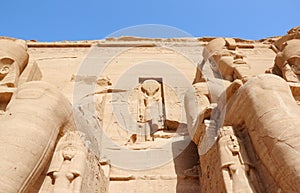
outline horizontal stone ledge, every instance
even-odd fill
[[[123,181],[140,180],[172,180],[183,179],[187,180],[192,179],[199,179],[199,176],[193,175],[195,176],[181,175],[162,175],[149,175],[139,176],[131,175],[127,175],[121,176],[117,175],[115,176],[110,176],[110,181]]]

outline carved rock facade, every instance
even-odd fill
[[[148,192],[237,192],[261,193],[266,192],[300,192],[300,174],[299,143],[300,111],[299,107],[300,93],[299,76],[300,72],[300,59],[299,26],[290,30],[285,36],[258,41],[250,41],[233,38],[155,39],[129,37],[111,38],[102,41],[63,43],[44,43],[19,40],[11,38],[0,37],[0,171],[5,171],[0,174],[0,192],[11,193],[84,193],[133,191]],[[93,55],[84,59],[91,45],[94,45]],[[93,70],[104,65],[101,76]],[[86,68],[78,70],[83,60]]]

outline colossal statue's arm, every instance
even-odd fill
[[[233,125],[235,128],[241,125],[245,125],[247,129],[255,150],[260,159],[279,186],[285,192],[300,192],[300,110],[292,95],[289,87],[283,79],[277,76],[271,75],[261,75],[251,79],[245,84],[232,96],[227,105],[227,111],[225,117],[225,121],[224,125]],[[226,111],[223,108],[223,113]]]
[[[7,193],[26,192],[39,176],[52,156],[58,136],[62,129],[68,127],[69,121],[72,114],[72,109],[68,100],[55,88],[47,83],[41,82],[29,82],[21,85],[9,104],[4,115],[0,117],[1,124],[0,125],[0,169],[1,173],[0,178],[0,191]]]

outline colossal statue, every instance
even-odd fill
[[[220,121],[215,126],[214,131],[218,135],[217,139],[212,139],[218,145],[210,145],[208,151],[201,152],[201,144],[206,143],[204,135],[209,134],[210,130],[209,126],[199,122],[194,135],[190,135],[198,146],[200,155],[200,166],[204,168],[209,167],[210,161],[216,157],[220,157],[220,170],[208,171],[204,170],[202,176],[211,175],[215,176],[215,178],[223,181],[226,192],[264,192],[268,191],[299,192],[300,179],[299,175],[300,171],[299,148],[299,142],[300,133],[297,128],[300,126],[300,110],[291,92],[289,85],[281,78],[277,76],[265,74],[251,78],[244,84],[235,81],[227,89],[224,93],[230,93],[224,98],[220,97],[217,107],[213,111],[215,117],[211,117],[213,121]],[[205,179],[212,182],[217,180]],[[207,192],[206,185],[202,186]],[[221,191],[221,186],[216,190]],[[191,121],[196,121],[196,117]],[[201,117],[203,114],[197,114]],[[240,140],[238,136],[242,136]],[[189,130],[194,129],[189,127]],[[216,191],[212,189],[211,192]]]
[[[279,77],[272,75],[260,75],[251,79],[236,92],[229,101],[226,107],[227,110],[223,109],[224,114],[226,111],[224,125],[230,125],[237,129],[243,124],[247,130],[254,148],[257,155],[283,192],[300,192],[300,159],[299,140],[300,134],[299,130],[300,122],[300,109],[295,101],[288,85],[284,80]]]
[[[247,71],[239,70],[234,64],[234,57],[238,58],[242,68],[246,67],[242,58],[235,53],[230,51],[229,44],[224,38],[218,38],[209,42],[203,51],[204,60],[208,60],[213,71],[219,71],[221,76],[215,73],[215,78],[232,81],[231,85],[224,85],[224,93],[217,96],[217,104],[213,108],[211,99],[214,94],[211,89],[207,86],[209,82],[194,83],[194,91],[189,91],[185,97],[185,104],[189,134],[198,147],[201,171],[200,180],[202,188],[205,192],[300,192],[300,175],[299,142],[300,133],[298,128],[300,124],[300,109],[295,100],[299,94],[295,84],[299,84],[300,60],[300,54],[299,27],[289,31],[287,35],[274,42],[273,50],[277,49],[277,54],[272,72],[280,76],[264,74],[253,77],[247,75]],[[213,167],[211,161],[219,156]],[[200,89],[202,93],[196,90]],[[209,108],[212,108],[207,114]]]
[[[102,185],[103,192],[107,191],[107,183],[97,157],[89,151],[81,139],[81,134],[75,130],[75,126],[73,118],[73,110],[70,102],[58,89],[48,83],[40,81],[31,81],[41,79],[40,72],[36,63],[28,64],[29,58],[25,41],[8,38],[0,38],[0,119],[1,123],[0,128],[0,192],[11,193],[50,193],[61,192],[80,193],[89,190],[95,191]]]
[[[27,192],[39,177],[51,158],[58,136],[67,130],[72,128],[69,123],[72,113],[72,109],[69,102],[57,89],[45,82],[40,82],[34,81],[20,85],[6,109],[5,114],[0,117],[1,122],[0,129],[0,155],[0,171],[4,171],[0,176],[0,188],[1,192],[11,193],[20,192]]]

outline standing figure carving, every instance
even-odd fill
[[[155,80],[145,80],[139,87],[139,92],[138,113],[138,122],[142,124],[141,128],[145,131],[141,133],[144,135],[146,141],[149,140],[153,139],[152,134],[159,129],[162,129],[164,126],[164,117],[162,107],[162,103],[161,84]]]
[[[252,182],[257,184],[257,180],[254,173],[254,167],[250,162],[244,147],[241,142],[236,136],[231,126],[225,126],[220,129],[218,142],[220,155],[222,172],[225,183],[225,186],[228,192],[238,193],[236,192],[252,193],[257,192]]]
[[[80,193],[81,191],[82,178],[85,170],[87,155],[87,151],[82,142],[78,133],[76,132],[68,132],[60,139],[58,143],[53,157],[47,173],[48,178],[51,178],[51,193],[62,193],[60,192],[69,193]]]

